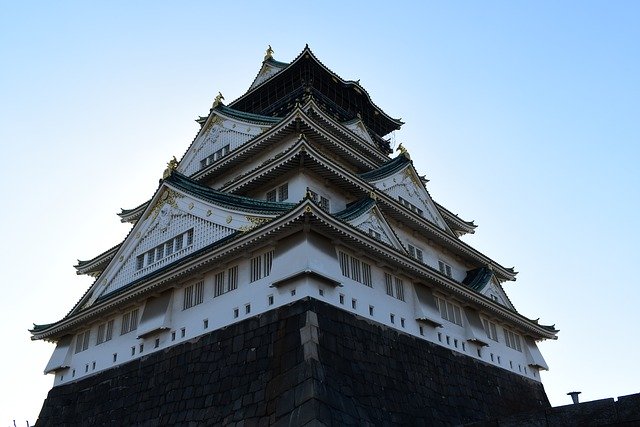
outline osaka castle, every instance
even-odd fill
[[[465,243],[462,236],[475,232],[476,225],[457,216],[431,197],[420,171],[430,166],[412,157],[406,148],[391,146],[390,134],[404,124],[378,107],[358,81],[345,80],[323,64],[307,46],[291,63],[276,61],[270,46],[261,64],[256,61],[257,75],[244,94],[228,104],[219,92],[207,114],[196,119],[200,128],[180,159],[174,158],[150,180],[161,178],[157,190],[138,206],[120,211],[120,220],[132,225],[127,237],[113,247],[76,265],[77,273],[96,279],[62,319],[32,327],[32,338],[56,344],[44,372],[53,376],[53,386],[39,416],[39,426],[66,423],[101,424],[113,419],[126,425],[217,424],[357,425],[396,424],[461,424],[550,406],[540,380],[540,371],[549,369],[536,344],[542,340],[555,339],[558,331],[518,312],[505,292],[517,273]]]

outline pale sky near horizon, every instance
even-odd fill
[[[520,272],[516,282],[504,284],[510,299],[523,315],[560,328],[559,339],[539,345],[551,369],[541,377],[552,405],[570,404],[569,391],[580,390],[582,401],[640,393],[638,317],[638,227],[631,224],[640,205],[640,123],[640,4],[633,2],[552,1],[424,2],[220,2],[0,2],[0,143],[7,162],[1,188],[9,204],[0,213],[4,243],[1,248],[3,277],[0,317],[5,332],[1,360],[5,370],[0,397],[0,426],[34,424],[53,379],[41,374],[54,346],[29,340],[28,327],[62,319],[93,281],[76,275],[72,266],[121,242],[129,229],[115,214],[122,208],[134,207],[151,197],[170,157],[181,157],[199,128],[193,119],[206,113],[219,90],[229,102],[244,93],[258,72],[267,44],[272,44],[275,59],[289,63],[308,44],[321,61],[344,79],[360,80],[378,107],[407,123],[392,137],[409,149],[418,172],[428,177],[427,188],[436,201],[478,226],[475,234],[462,239],[497,261]]]

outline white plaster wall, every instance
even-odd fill
[[[136,307],[131,306],[91,325],[91,342],[88,350],[72,355],[71,368],[58,371],[55,376],[54,385],[64,384],[129,361],[142,356],[197,337],[209,332],[303,298],[312,297],[386,326],[448,348],[455,351],[539,381],[537,369],[529,367],[524,353],[505,347],[503,329],[499,324],[498,336],[500,343],[489,340],[489,346],[481,348],[475,344],[466,340],[465,329],[443,319],[443,327],[437,327],[415,320],[412,284],[410,277],[399,276],[403,279],[405,290],[405,301],[401,301],[386,294],[384,270],[375,266],[375,261],[359,255],[360,260],[372,265],[372,288],[341,276],[336,249],[330,246],[330,242],[314,233],[304,236],[300,234],[276,243],[271,275],[249,284],[249,268],[250,258],[271,248],[266,247],[211,270],[199,276],[175,284],[173,304],[170,308],[170,329],[149,336],[144,339],[137,338],[136,331],[120,336],[122,314]],[[302,259],[313,259],[308,265],[310,269],[322,270],[323,274],[341,283],[341,286],[334,286],[308,276],[301,276],[279,287],[272,287],[273,283],[289,274],[293,265],[300,264]],[[214,274],[222,270],[238,264],[238,289],[214,298]],[[183,288],[200,280],[205,280],[204,303],[183,311]],[[95,344],[98,325],[111,318],[115,319],[112,340],[99,345]],[[297,252],[300,259],[292,260],[290,255]],[[246,303],[251,305],[251,312],[247,314],[245,310]],[[138,307],[141,316],[145,306],[143,302]],[[234,317],[233,308],[239,308],[238,318]],[[273,295],[273,305],[268,304],[268,296]],[[369,305],[374,307],[373,315],[369,314]],[[155,339],[159,338],[159,347],[155,348]],[[71,353],[75,348],[75,339],[70,348]],[[391,323],[390,314],[394,314],[395,322]],[[208,327],[204,328],[204,319],[208,319]],[[113,353],[117,353],[117,361],[113,361]],[[301,244],[306,248],[306,252],[300,251]],[[140,343],[145,348],[140,353]],[[341,304],[340,295],[345,297]],[[356,300],[355,309],[351,304]],[[132,346],[136,350],[132,356]]]

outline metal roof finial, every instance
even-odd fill
[[[172,173],[173,171],[177,169],[178,163],[178,162],[175,156],[173,156],[173,158],[167,163],[167,167],[164,172],[163,175],[163,179],[167,179]]]
[[[265,60],[272,59],[272,55],[274,52],[274,51],[269,44],[268,47],[265,53],[264,61]]]
[[[220,102],[225,99],[221,93],[222,92],[218,92],[218,95],[215,97],[214,102],[212,106],[212,108],[215,108],[222,103]]]
[[[409,160],[410,158],[410,156],[406,148],[400,143],[396,150],[397,152],[398,150],[401,154],[402,155],[406,156]]]

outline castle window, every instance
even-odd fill
[[[222,271],[216,274],[214,278],[214,297],[217,297],[227,292],[237,289],[238,285],[238,266],[234,266],[224,271]]]
[[[496,324],[488,320],[483,318],[482,321],[487,337],[495,341],[498,341],[498,338]]]
[[[229,152],[229,146],[228,144],[216,151],[212,154],[206,157],[200,161],[200,165],[202,169],[203,168],[212,164],[216,161],[227,155]]]
[[[443,274],[449,277],[452,277],[452,269],[450,265],[441,260],[439,260],[438,263],[439,267],[439,271]]]
[[[288,182],[276,188],[271,190],[266,193],[266,200],[271,202],[275,202],[277,201],[281,202],[288,199]]]
[[[182,249],[186,238],[187,243],[187,247],[193,244],[193,229],[191,229],[186,232],[178,235],[173,238],[166,241],[159,245],[136,257],[136,270],[140,270],[143,268],[161,260]]]
[[[185,287],[183,293],[183,310],[188,309],[203,302],[204,288],[204,281],[200,281],[192,285]]]
[[[330,200],[326,197],[320,195],[314,191],[309,189],[307,189],[310,199],[317,203],[321,209],[327,212],[331,211],[330,210]]]
[[[372,288],[371,273],[371,265],[364,262],[341,251],[340,250],[339,258],[342,275]]]
[[[404,206],[413,212],[421,216],[423,216],[423,211],[416,206],[401,197],[399,197],[399,202]]]
[[[76,336],[76,342],[75,353],[79,353],[88,349],[89,345],[90,335],[90,330],[86,330]]]
[[[136,330],[138,325],[138,318],[139,310],[135,309],[125,314],[122,317],[121,332],[121,336],[129,332]]]
[[[435,298],[442,318],[458,325],[462,327],[462,320],[461,309],[458,305],[439,297]]]
[[[98,325],[98,332],[96,340],[96,345],[103,343],[112,339],[113,331],[114,320],[112,319],[105,323]]]
[[[420,249],[410,244],[408,244],[408,251],[410,256],[420,262],[423,262],[423,251]]]
[[[385,273],[385,279],[386,293],[391,296],[396,298],[402,301],[405,301],[403,280],[399,278],[388,273]]]
[[[370,228],[369,227],[368,233],[373,237],[378,240],[381,240],[381,234],[378,232]]]
[[[269,295],[268,298],[268,305],[273,305],[274,303],[274,297],[273,295]]]
[[[504,330],[505,342],[507,346],[511,348],[521,352],[522,350],[521,344],[521,340],[519,335],[505,328]]]
[[[374,306],[370,305],[369,308],[369,315],[372,316],[374,315]]]
[[[254,282],[264,277],[269,276],[271,270],[273,259],[274,252],[275,251],[271,250],[255,257],[251,259],[250,281]]]

